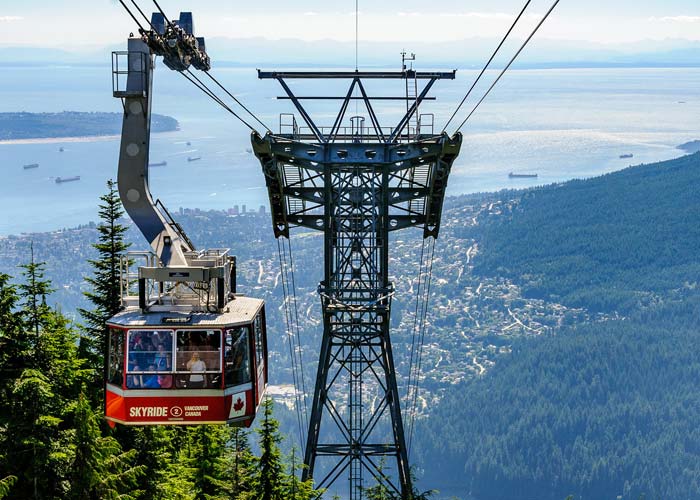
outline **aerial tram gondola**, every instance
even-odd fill
[[[194,38],[191,13],[181,13],[179,25],[167,23],[163,15],[154,14],[151,31],[141,30],[140,36],[128,38],[128,51],[113,53],[113,94],[122,100],[124,111],[118,173],[119,194],[125,210],[150,244],[151,252],[128,252],[121,261],[122,310],[107,321],[108,332],[105,374],[106,393],[105,416],[110,424],[141,425],[226,423],[246,427],[251,425],[267,386],[267,348],[264,301],[236,294],[236,264],[228,249],[197,250],[181,228],[160,202],[152,199],[148,183],[152,78],[155,55],[164,56],[168,67],[179,71],[191,65],[208,69],[209,58],[204,51],[204,40]]]

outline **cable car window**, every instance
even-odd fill
[[[246,326],[229,329],[226,331],[225,342],[224,361],[225,367],[225,386],[228,387],[247,383],[251,381],[249,336],[250,328]]]
[[[172,387],[173,343],[172,330],[147,330],[130,330],[128,336],[128,347],[127,388],[155,389],[168,388]]]
[[[124,355],[123,351],[124,341],[124,331],[117,329],[110,329],[109,344],[109,353],[108,374],[107,379],[109,383],[121,386],[123,382],[124,362]]]
[[[176,381],[177,386],[181,388],[200,388],[221,386],[221,332],[217,330],[177,330],[176,372],[179,374]]]
[[[256,316],[254,325],[255,331],[255,347],[257,366],[259,371],[263,367],[264,353],[264,349],[262,337],[263,337],[262,326],[262,322],[261,315]]]

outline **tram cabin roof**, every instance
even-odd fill
[[[150,311],[143,313],[138,307],[130,307],[110,318],[108,322],[109,326],[132,327],[139,327],[154,326],[172,328],[202,327],[200,328],[229,326],[252,323],[264,304],[264,300],[242,296],[237,296],[224,307],[223,313],[209,312],[156,311]]]

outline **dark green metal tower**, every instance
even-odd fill
[[[277,79],[305,123],[300,127],[292,115],[278,134],[252,135],[253,151],[261,163],[269,195],[275,236],[289,238],[291,227],[299,226],[324,232],[323,280],[318,287],[323,313],[323,334],[305,452],[304,478],[313,477],[320,460],[328,461],[323,468],[324,477],[315,477],[317,487],[326,488],[344,475],[350,480],[350,499],[361,498],[367,473],[402,498],[410,497],[411,482],[389,326],[394,285],[389,278],[389,232],[411,227],[423,228],[423,238],[437,238],[448,175],[461,146],[462,135],[433,134],[432,115],[419,115],[418,110],[436,80],[454,78],[455,72],[418,72],[404,69],[398,72],[259,72],[259,79]],[[345,97],[296,96],[286,81],[293,79],[343,79],[351,82]],[[302,104],[303,100],[337,99],[342,103],[332,127],[318,127]],[[416,89],[413,95],[368,97],[363,81],[370,79],[400,79]],[[377,100],[405,100],[407,111],[394,127],[382,128],[372,105]],[[364,126],[365,116],[346,117],[349,104],[354,100],[364,104],[370,124]],[[417,82],[426,82],[420,90]]]

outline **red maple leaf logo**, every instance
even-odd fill
[[[240,411],[244,407],[244,403],[240,397],[239,397],[233,407],[236,412]]]

